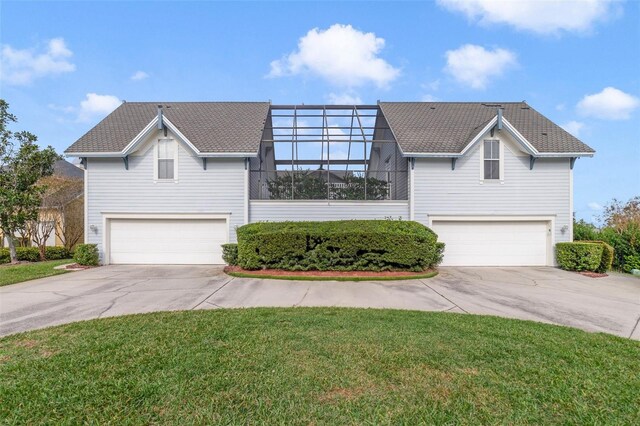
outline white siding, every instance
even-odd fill
[[[250,201],[250,222],[267,221],[293,221],[297,220],[310,221],[363,219],[383,219],[388,218],[408,220],[409,216],[408,202],[391,202],[377,201],[365,202],[333,201],[329,202],[325,201]]]
[[[529,156],[519,151],[514,142],[501,137],[504,143],[504,181],[483,182],[481,178],[482,144],[477,146],[463,158],[457,160],[455,170],[451,170],[451,159],[416,159],[415,168],[415,220],[429,225],[429,216],[477,216],[510,215],[531,216],[535,215],[555,217],[555,227],[554,232],[555,242],[569,241],[571,224],[570,187],[570,167],[568,158],[540,158],[536,160],[533,170],[530,170]],[[565,232],[560,231],[566,226]]]
[[[151,143],[160,135],[154,135],[137,154],[129,156],[129,169],[126,171],[122,158],[89,158],[86,177],[87,189],[87,242],[98,244],[101,254],[104,230],[103,213],[193,213],[226,214],[230,215],[229,232],[229,241],[236,241],[235,227],[244,224],[244,159],[208,159],[207,170],[203,169],[202,159],[194,157],[188,147],[180,146],[178,153],[178,182],[154,182],[154,157]],[[96,232],[89,229],[92,225],[98,228]]]

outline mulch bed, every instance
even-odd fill
[[[63,269],[72,270],[82,270],[94,268],[96,266],[90,266],[82,265],[75,263],[71,264],[65,265]]]
[[[605,273],[600,273],[587,271],[583,271],[578,273],[581,275],[586,276],[592,278],[599,278],[606,277],[609,275]]]
[[[254,275],[277,276],[298,276],[321,277],[373,277],[406,277],[422,275],[433,271],[429,270],[419,272],[401,271],[383,271],[379,272],[371,271],[291,271],[276,269],[246,270],[237,266],[228,266],[224,268],[224,272],[245,273]]]

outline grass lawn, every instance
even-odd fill
[[[61,274],[68,272],[64,270],[58,270],[52,269],[56,266],[64,264],[73,263],[73,260],[68,259],[61,260],[38,262],[14,265],[0,265],[0,286],[8,285],[30,280]]]
[[[264,309],[251,309],[157,313],[81,322],[0,339],[0,423],[178,424],[189,423],[256,424],[418,424],[640,424],[640,343],[627,339],[536,323],[480,316],[407,311],[324,308]]]

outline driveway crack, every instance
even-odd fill
[[[630,335],[629,333],[629,338],[631,338],[636,330],[640,324],[640,316],[639,316],[635,324],[635,325],[631,331]]]
[[[215,290],[201,301],[191,308],[189,309],[193,310],[196,309],[201,305],[206,302],[206,303],[215,305],[215,304],[206,301],[210,298],[232,281],[236,278],[235,277],[231,277],[228,281],[224,282],[220,287]]]
[[[98,318],[102,318],[102,316],[114,306],[117,300],[129,294],[129,292],[126,292],[121,295],[114,298],[106,309],[103,310],[98,316]]]
[[[301,301],[299,301],[292,306],[294,307],[298,307],[304,300],[308,294],[310,289],[310,286],[307,286],[307,288],[304,294],[300,300]]]
[[[422,280],[420,280],[421,283],[447,301],[464,312],[469,314],[469,312],[464,309],[447,297],[433,288]]]

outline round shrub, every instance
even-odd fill
[[[76,246],[74,254],[74,261],[80,265],[91,266],[95,266],[99,264],[99,256],[97,246],[96,244],[80,244]]]

